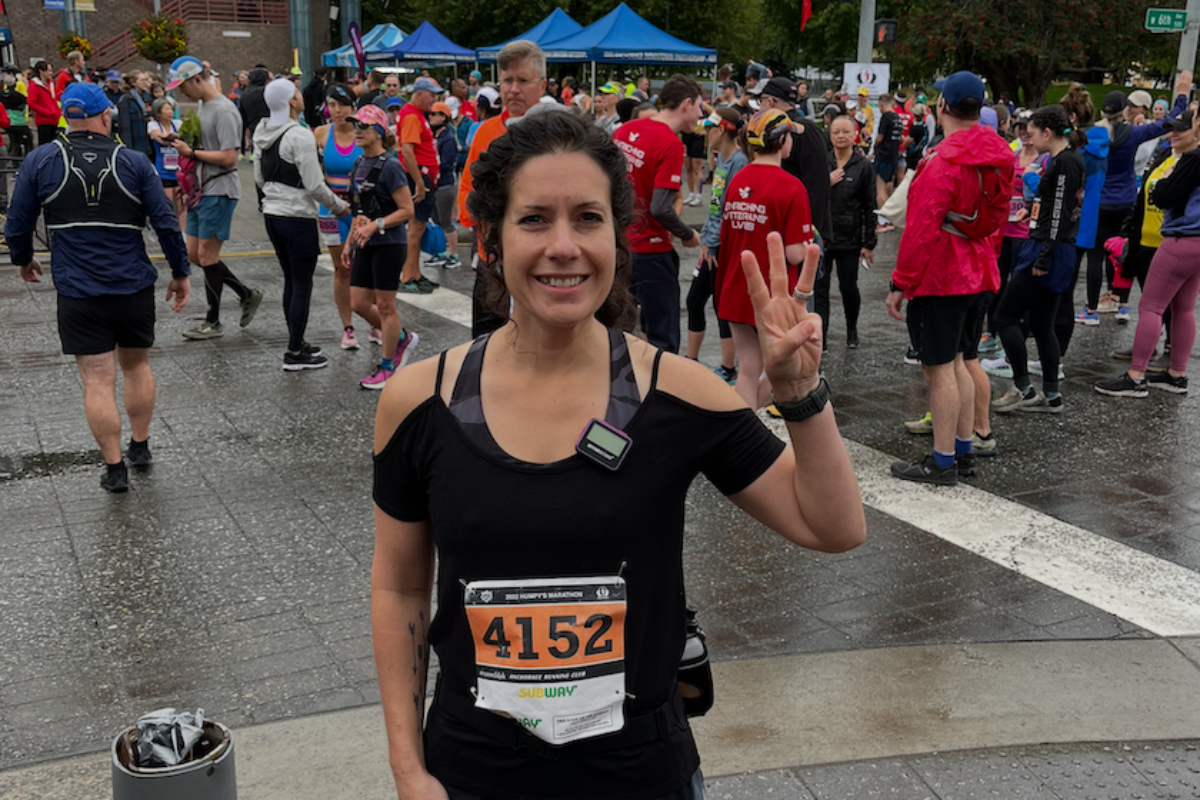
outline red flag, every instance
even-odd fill
[[[807,23],[810,19],[812,15],[812,0],[802,0],[800,30],[803,31]]]

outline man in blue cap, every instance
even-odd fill
[[[981,78],[966,71],[956,73],[934,86],[942,92],[935,107],[945,135],[919,165],[910,187],[907,219],[887,300],[888,314],[902,321],[901,304],[907,296],[910,326],[915,332],[923,371],[930,388],[930,410],[934,435],[933,452],[920,461],[893,463],[891,471],[897,479],[951,486],[977,472],[973,445],[976,392],[983,398],[990,394],[983,371],[966,365],[975,359],[982,330],[985,294],[999,291],[998,255],[1003,228],[1007,221],[1013,174],[1013,156],[1004,139],[979,123],[986,93]]]
[[[25,282],[39,283],[43,270],[33,251],[33,231],[41,213],[50,232],[58,327],[64,354],[74,355],[84,388],[86,417],[107,466],[100,483],[109,492],[125,492],[130,486],[121,448],[122,427],[115,394],[118,365],[125,378],[124,402],[133,433],[125,455],[136,468],[150,466],[148,438],[156,391],[148,354],[154,340],[155,304],[152,290],[158,275],[146,252],[142,232],[147,222],[154,228],[173,274],[165,296],[177,313],[184,308],[190,293],[187,255],[176,216],[152,164],[142,154],[131,151],[111,138],[113,108],[99,85],[78,82],[68,85],[60,99],[69,134],[35,149],[24,161],[16,183],[5,229],[13,260]]]

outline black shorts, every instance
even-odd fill
[[[161,183],[164,189],[171,188],[178,188],[178,179],[172,179],[160,178]]]
[[[684,133],[681,138],[685,148],[685,156],[688,158],[701,159],[705,158],[706,152],[706,137],[700,134],[688,133]]]
[[[879,160],[878,157],[874,163],[874,168],[876,173],[886,184],[894,182],[897,170],[897,161]]]
[[[426,189],[426,194],[424,200],[420,203],[415,203],[415,188],[411,176],[409,178],[410,191],[414,191],[414,218],[418,221],[423,223],[428,222],[434,212],[436,204],[436,189],[427,175],[422,175]]]
[[[111,352],[117,347],[136,349],[150,348],[154,342],[155,311],[154,288],[150,286],[131,295],[104,295],[87,298],[74,298],[58,294],[57,319],[63,354],[70,355],[95,355]]]
[[[381,244],[361,248],[355,253],[350,272],[350,285],[354,287],[386,291],[396,291],[399,287],[402,270],[406,259],[407,247],[403,244]]]
[[[914,317],[919,331],[921,364],[928,366],[935,366],[953,362],[960,352],[966,358],[969,351],[974,358],[981,332],[982,304],[983,294],[948,296],[922,296],[914,298],[908,305],[908,315]]]

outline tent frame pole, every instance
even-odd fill
[[[597,77],[596,63],[593,59],[591,63],[591,88],[593,103],[593,110],[594,108],[594,100],[598,91],[598,87],[596,83]]]

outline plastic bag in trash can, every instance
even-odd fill
[[[140,767],[165,767],[178,765],[188,757],[192,747],[203,735],[204,712],[199,708],[195,713],[187,712],[177,713],[175,708],[163,708],[144,715],[136,723],[137,746],[136,751],[136,765]]]

